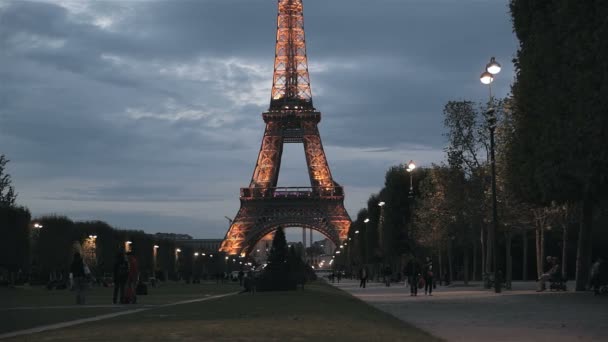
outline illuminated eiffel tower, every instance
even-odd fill
[[[318,125],[322,115],[313,106],[307,60],[302,0],[278,0],[278,18],[273,83],[269,110],[262,114],[266,127],[255,169],[249,187],[241,189],[240,199],[241,206],[228,231],[219,250],[232,255],[248,255],[260,239],[281,227],[300,227],[313,229],[323,234],[338,246],[346,237],[352,221],[344,207],[344,192],[342,187],[333,180],[319,134]],[[283,147],[285,143],[303,143],[311,185],[307,187],[277,187]]]

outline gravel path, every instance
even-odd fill
[[[514,282],[514,290],[496,294],[482,289],[480,284],[467,287],[437,287],[432,297],[419,292],[418,297],[410,297],[408,288],[401,284],[388,287],[376,283],[368,285],[367,289],[360,289],[355,281],[344,280],[339,284],[333,284],[376,307],[435,335],[450,341],[608,341],[608,296],[595,297],[592,293],[558,292],[548,292],[538,293],[534,291],[535,283],[529,282]]]

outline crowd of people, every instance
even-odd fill
[[[405,285],[410,287],[410,296],[417,296],[419,290],[424,289],[425,295],[432,296],[433,291],[436,287],[438,282],[447,285],[451,284],[450,283],[446,273],[443,277],[437,277],[433,268],[433,263],[431,258],[427,257],[424,262],[420,262],[417,258],[411,258],[403,269],[403,273],[397,274],[399,282],[402,274],[405,278]],[[537,291],[540,292],[547,290],[547,283],[550,283],[550,288],[557,290],[566,290],[566,286],[567,278],[562,275],[561,266],[557,257],[547,256],[546,271],[537,279],[538,283],[538,287]],[[591,267],[589,282],[589,289],[593,290],[596,295],[603,293],[608,293],[608,264],[599,256]],[[370,278],[370,271],[366,265],[358,269],[359,288],[366,288],[368,282]],[[383,284],[388,287],[394,279],[392,269],[388,264],[380,269]]]
[[[137,303],[137,293],[142,290],[137,288],[143,285],[139,280],[139,270],[136,257],[131,253],[126,253],[121,251],[117,254],[113,271],[113,304],[133,304]],[[88,266],[83,259],[81,254],[77,250],[74,254],[70,269],[71,288],[76,294],[76,303],[82,305],[86,304],[86,293],[91,284],[96,281],[93,276]]]
[[[117,304],[137,304],[137,294],[143,291],[140,287],[145,286],[139,279],[139,271],[137,259],[132,253],[122,251],[116,254],[113,270],[113,296],[112,303]],[[424,295],[432,296],[433,290],[437,286],[435,272],[431,258],[427,257],[423,263],[412,257],[406,264],[399,276],[399,282],[402,274],[405,278],[405,283],[410,289],[410,296],[417,296],[419,290],[424,289]],[[86,303],[86,292],[91,283],[95,281],[89,268],[79,252],[75,252],[70,269],[70,282],[72,290],[76,292],[76,303],[82,305]],[[551,288],[561,289],[565,290],[565,279],[562,274],[558,257],[548,256],[546,272],[538,278],[538,292],[545,291],[547,287],[547,282],[551,282]],[[589,286],[596,295],[608,292],[608,264],[601,257],[596,259],[591,268]],[[241,270],[236,277],[243,288],[243,292],[256,293],[257,279],[250,270],[247,274]],[[360,280],[359,287],[365,289],[370,276],[370,272],[366,265],[359,269],[357,276]],[[391,267],[387,265],[379,270],[383,277],[382,282],[389,287],[394,279]],[[328,278],[333,282],[340,282],[343,273],[338,271],[331,274]],[[218,281],[231,277],[227,272],[216,277]],[[445,285],[449,284],[446,279],[439,278],[439,281],[445,280]]]
[[[432,259],[427,257],[423,265],[422,266],[416,258],[410,259],[404,268],[402,273],[405,278],[405,284],[409,286],[411,296],[417,296],[418,290],[424,288],[425,294],[432,296],[432,292],[436,285]],[[368,280],[369,280],[370,272],[366,265],[358,270],[358,277],[360,281],[359,288],[366,288]],[[389,265],[385,265],[382,269],[382,282],[389,288],[393,279],[393,273],[392,269]],[[399,273],[399,281],[401,277]]]

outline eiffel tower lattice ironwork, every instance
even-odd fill
[[[322,115],[313,106],[306,51],[302,0],[278,0],[278,18],[273,83],[269,110],[262,115],[266,126],[256,166],[249,187],[241,189],[240,198],[241,206],[228,231],[219,250],[232,255],[248,255],[261,238],[281,227],[300,227],[313,229],[320,232],[338,246],[346,238],[352,221],[344,207],[344,192],[342,187],[333,180],[320,137],[318,127]],[[311,187],[277,187],[280,165],[284,143],[303,143]]]

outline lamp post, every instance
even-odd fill
[[[484,84],[488,85],[489,89],[489,99],[488,108],[486,112],[486,118],[490,133],[490,157],[491,167],[492,189],[492,207],[493,223],[491,227],[488,231],[488,244],[491,245],[491,256],[487,256],[492,258],[492,270],[494,274],[494,289],[496,293],[500,292],[500,287],[499,280],[497,277],[496,236],[498,228],[497,202],[496,185],[495,156],[495,143],[494,138],[496,123],[495,109],[493,105],[494,100],[492,94],[491,85],[494,80],[495,75],[499,73],[501,69],[500,65],[492,56],[490,61],[486,66],[486,70],[480,75],[480,81]]]
[[[174,255],[175,257],[175,272],[177,276],[178,280],[181,280],[181,275],[179,269],[180,268],[179,261],[179,254],[181,253],[181,249],[176,247]]]
[[[364,237],[365,239],[363,248],[364,256],[364,264],[367,264],[369,260],[368,259],[368,253],[369,255],[368,247],[369,229],[368,224],[370,221],[369,217],[364,219],[365,227],[365,232]]]
[[[85,241],[85,259],[88,265],[92,267],[96,265],[96,243],[97,235],[89,235],[87,239]]]
[[[411,160],[410,160],[407,165],[407,169],[405,170],[409,173],[410,179],[410,186],[408,196],[408,210],[410,218],[410,222],[409,227],[406,231],[406,236],[409,242],[409,231],[410,231],[413,220],[413,215],[412,204],[414,195],[413,184],[413,172],[416,168],[416,164]]]
[[[416,167],[415,163],[411,160],[410,160],[407,166],[407,167],[406,171],[409,173],[410,177],[410,185],[408,197],[411,198],[413,198],[413,178],[412,174],[414,170]]]
[[[125,252],[127,253],[131,251],[132,243],[132,241],[125,241],[124,246]]]
[[[153,248],[153,263],[152,268],[153,266],[152,275],[155,280],[156,278],[157,263],[157,259],[158,253],[159,245],[154,245]]]
[[[384,263],[386,258],[385,248],[386,246],[385,242],[384,221],[384,208],[387,202],[381,201],[377,204],[380,208],[380,213],[378,225],[379,247],[380,255],[381,259],[381,263]],[[377,281],[380,281],[381,264],[377,264]]]

